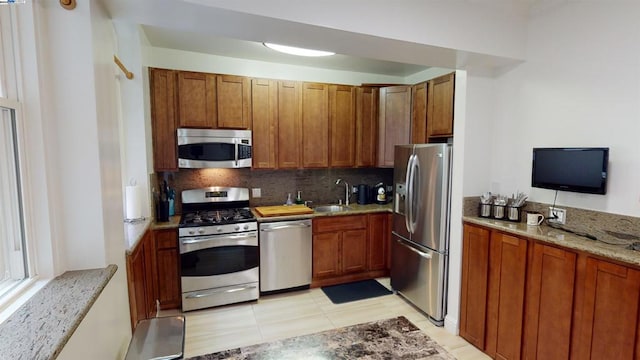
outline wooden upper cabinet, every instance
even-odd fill
[[[354,86],[334,85],[329,85],[329,108],[330,130],[330,167],[353,167],[355,163],[355,145],[356,141],[355,96],[356,92]]]
[[[440,77],[429,80],[428,99],[428,110],[427,137],[448,137],[453,136],[454,97],[455,72]]]
[[[251,108],[251,94],[249,78],[240,76],[224,75],[217,75],[217,128],[244,129],[250,128]]]
[[[302,82],[290,81],[278,81],[278,92],[277,107],[278,117],[277,140],[278,147],[277,156],[277,168],[297,168],[301,167],[302,131]]]
[[[486,311],[487,299],[487,292],[489,269],[489,244],[490,234],[487,229],[465,224],[463,230],[462,271],[460,309],[460,336],[468,341],[479,349],[483,350],[485,345]]]
[[[570,359],[570,350],[575,280],[576,274],[576,253],[538,243],[533,243],[531,252],[526,295],[525,328],[523,343],[523,359]]]
[[[378,162],[378,167],[394,167],[394,149],[395,145],[410,143],[411,98],[411,86],[393,86],[393,87],[380,88],[379,111]]]
[[[278,85],[276,80],[253,79],[251,88],[252,92],[252,132],[253,140],[252,145],[253,163],[252,167],[258,169],[272,169],[277,167],[278,147],[277,139],[278,121]]]
[[[501,359],[520,359],[521,353],[524,307],[525,280],[527,261],[527,240],[499,232],[492,232],[490,236],[488,292],[487,297],[487,316],[485,350],[490,357]]]
[[[302,132],[303,136],[302,147],[302,166],[305,168],[317,168],[328,167],[329,163],[329,127],[328,104],[328,84],[308,83],[304,82],[302,86]]]
[[[582,287],[584,293],[581,299],[577,299],[576,304],[582,304],[579,309],[581,325],[577,331],[575,344],[572,348],[572,357],[578,359],[636,359],[640,356],[638,338],[638,321],[640,298],[640,271],[608,262],[591,258],[586,258],[584,283]]]
[[[216,76],[213,74],[194,72],[180,71],[178,75],[178,121],[179,127],[206,128],[216,128]]]
[[[153,153],[154,167],[155,171],[178,171],[177,154],[177,118],[176,105],[177,101],[176,94],[176,71],[152,68],[150,70],[150,85],[151,89],[150,94],[151,115],[153,146]]]
[[[378,124],[378,97],[379,89],[371,87],[358,87],[356,90],[356,130],[355,167],[372,167],[376,166],[376,160]]]
[[[427,105],[428,83],[424,82],[412,86],[412,110],[411,133],[411,143],[417,144],[418,143],[427,143]]]

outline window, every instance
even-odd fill
[[[29,272],[25,232],[22,184],[21,163],[23,150],[20,145],[20,103],[18,99],[18,92],[17,69],[18,59],[16,55],[15,26],[15,9],[11,6],[1,6],[0,11],[0,297],[4,295],[15,286],[30,276]]]

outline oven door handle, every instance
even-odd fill
[[[222,293],[232,293],[240,291],[246,291],[256,289],[256,285],[246,285],[244,286],[236,287],[229,289],[225,289],[211,290],[204,292],[204,291],[193,293],[186,295],[186,299],[194,299],[212,296]]]
[[[229,235],[220,235],[201,237],[196,237],[181,239],[180,242],[185,245],[189,245],[219,240],[236,240],[250,238],[255,238],[256,236],[254,232],[250,232],[252,233],[248,233]]]

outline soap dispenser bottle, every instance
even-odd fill
[[[288,193],[287,199],[285,203],[285,205],[293,205],[293,202],[291,193]]]
[[[297,191],[297,196],[295,200],[295,203],[298,204],[304,204],[304,201],[301,196],[301,191]]]

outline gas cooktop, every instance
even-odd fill
[[[255,221],[255,217],[251,212],[249,208],[235,208],[231,209],[210,210],[190,212],[182,215],[179,227],[193,227],[210,226],[226,224],[231,224]]]

